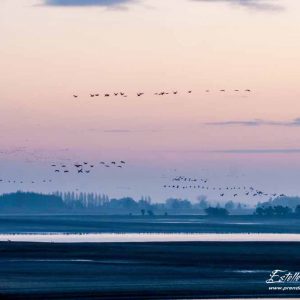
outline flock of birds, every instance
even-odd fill
[[[83,161],[85,162],[79,163],[76,162],[70,165],[69,165],[62,163],[52,163],[51,166],[53,169],[55,173],[62,173],[66,174],[71,172],[71,169],[75,170],[77,174],[89,174],[96,166],[96,164],[87,162],[88,161]],[[102,161],[97,165],[100,165],[106,168],[113,168],[113,167],[121,169],[121,168],[125,167],[126,163],[125,161],[121,160],[119,161],[114,161],[108,162]]]
[[[128,97],[128,93],[122,92],[114,92],[112,93],[105,93],[100,95],[100,93],[90,93],[89,96],[91,98],[103,96],[104,98],[113,97],[121,97],[126,98]],[[178,89],[173,91],[162,91],[153,93],[154,96],[177,95],[179,94],[179,93]],[[245,89],[243,90],[237,89],[232,90],[235,92],[241,92],[243,91],[248,93],[251,92],[251,89]],[[136,97],[140,97],[146,94],[143,92],[136,92]],[[181,92],[183,94],[192,94],[193,91],[191,90],[187,90],[189,91]],[[229,91],[225,89],[221,89],[217,91],[223,93]],[[77,94],[73,94],[73,98],[79,98],[79,95]],[[212,91],[208,89],[204,91],[207,93],[209,93]]]
[[[35,180],[23,181],[25,180],[8,180],[0,179],[0,183],[15,184],[34,184],[47,183],[51,183],[52,181],[52,179]]]
[[[163,185],[163,188],[176,189],[176,190],[183,189],[193,189],[210,190],[218,192],[219,196],[222,197],[229,195],[234,197],[243,196],[251,196],[255,197],[257,196],[282,197],[286,194],[271,193],[267,193],[252,187],[240,186],[234,186],[218,187],[207,185],[208,179],[204,178],[197,178],[182,176],[178,176],[172,179],[172,183]],[[68,174],[75,170],[75,174],[89,174],[97,166],[102,166],[105,168],[124,168],[127,163],[123,160],[118,161],[108,161],[110,162],[101,161],[96,163],[92,163],[85,161],[80,163],[76,162],[70,164],[60,163],[52,163],[51,166],[55,174],[58,173]],[[90,93],[89,96],[91,98],[104,96],[105,98],[114,97],[120,97],[127,98],[128,94],[124,92],[115,92],[111,93],[105,93],[100,95],[100,93]],[[152,93],[155,96],[160,96],[173,95],[186,94],[190,95],[194,92],[192,90],[182,91],[174,90],[172,91],[161,91]],[[226,92],[244,92],[249,93],[253,90],[247,89],[236,89],[232,90],[220,89],[215,92],[225,93]],[[22,184],[26,181],[8,180],[0,179],[0,183],[18,184]],[[51,183],[53,179],[45,179],[41,180],[32,180],[25,183],[50,183]],[[135,97],[141,97],[146,94],[143,92],[137,92]],[[79,98],[79,94],[73,94],[73,98]],[[205,93],[213,92],[213,90],[206,89]]]
[[[166,185],[168,184],[163,185],[163,188],[178,189],[196,189],[207,190],[218,191],[220,197],[224,197],[226,195],[233,196],[234,198],[240,196],[251,196],[255,197],[258,196],[281,197],[285,197],[285,194],[271,193],[267,193],[253,187],[239,186],[235,186],[231,187],[230,186],[222,187],[218,187],[203,185],[203,183],[207,183],[208,179],[200,179],[189,177],[179,176],[172,179],[173,183]]]

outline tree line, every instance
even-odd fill
[[[122,214],[147,215],[151,216],[156,215],[179,214],[206,214],[210,216],[223,217],[232,214],[253,214],[257,216],[277,216],[300,215],[300,198],[297,198],[292,201],[289,199],[275,199],[262,203],[258,203],[256,208],[250,208],[245,205],[238,202],[228,201],[222,204],[209,202],[205,196],[199,196],[196,202],[192,202],[187,199],[170,198],[161,203],[154,203],[149,196],[144,196],[137,200],[130,197],[117,198],[109,198],[107,194],[92,193],[60,192],[60,191],[50,194],[44,194],[29,192],[17,191],[19,192],[0,195],[0,213],[57,213],[100,214]],[[280,204],[289,202],[290,206]]]

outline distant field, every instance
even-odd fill
[[[279,243],[268,242],[229,243],[209,242],[139,243],[72,244],[34,243],[24,243],[2,242],[0,246],[0,298],[24,299],[177,299],[251,297],[291,297],[296,298],[300,295],[299,291],[270,291],[265,281],[269,278],[270,272],[275,269],[294,271],[300,271],[300,243]]]
[[[88,233],[143,233],[147,232],[164,233],[262,233],[300,233],[300,219],[292,218],[261,218],[253,216],[232,216],[222,219],[210,219],[203,216],[156,216],[152,217],[132,216],[70,215],[52,215],[32,216],[12,215],[10,216],[0,216],[0,233],[16,233],[43,232]]]

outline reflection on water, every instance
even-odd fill
[[[4,234],[0,235],[0,241],[17,242],[39,242],[72,243],[80,243],[84,242],[91,243],[122,242],[194,242],[209,241],[213,242],[217,241],[224,242],[248,242],[252,241],[267,242],[275,241],[278,242],[295,241],[300,242],[300,234],[244,234],[217,234],[209,233],[211,234],[187,233],[170,234],[154,233],[123,233],[125,234],[115,233],[77,234],[46,233],[48,234],[41,233],[35,234]]]

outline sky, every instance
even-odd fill
[[[0,0],[0,34],[2,42],[0,48],[0,177],[5,180],[24,181],[23,185],[4,183],[0,184],[0,192],[8,192],[20,189],[48,192],[59,190],[93,191],[107,194],[112,197],[150,195],[154,201],[161,201],[169,197],[179,197],[194,200],[201,194],[206,194],[210,200],[231,200],[232,194],[219,199],[219,195],[211,191],[198,191],[165,189],[161,187],[177,176],[207,178],[211,186],[252,186],[271,192],[300,195],[300,92],[299,83],[300,73],[299,2],[291,0],[87,0]],[[88,161],[98,166],[91,174],[84,176],[76,174],[54,174],[51,163],[70,163]],[[98,163],[102,161],[127,161],[123,169],[103,168]],[[128,98],[114,97],[104,98],[103,94],[125,91]],[[177,95],[154,96],[155,92],[177,90]],[[257,199],[241,196],[240,201],[255,203]],[[36,182],[45,178],[53,183],[40,184]],[[89,93],[100,93],[100,98],[90,98]],[[137,97],[136,92],[145,92],[143,96]]]

